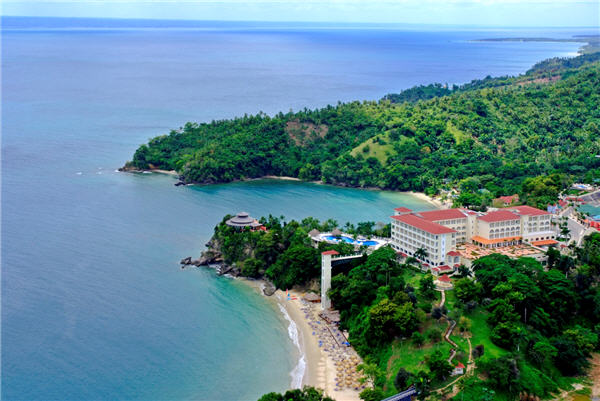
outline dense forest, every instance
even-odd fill
[[[355,260],[344,272],[333,277],[329,295],[335,308],[340,311],[341,327],[349,332],[350,342],[365,360],[362,369],[376,386],[364,391],[361,397],[367,401],[378,401],[412,385],[416,386],[422,399],[450,382],[453,366],[447,362],[452,347],[441,338],[450,320],[457,323],[451,339],[457,344],[454,363],[461,362],[466,365],[471,361],[476,374],[465,377],[460,400],[513,400],[524,394],[546,398],[560,389],[568,388],[574,377],[587,373],[591,351],[600,350],[600,232],[585,238],[581,247],[572,247],[564,253],[550,247],[546,268],[533,258],[512,259],[496,253],[476,260],[471,270],[461,266],[454,278],[454,289],[446,292],[446,304],[440,307],[440,292],[436,290],[433,276],[420,270],[412,257],[400,265],[392,248],[384,247]],[[227,215],[216,228],[211,242],[222,254],[225,263],[238,266],[244,276],[267,278],[282,290],[296,286],[317,290],[320,273],[320,252],[331,249],[346,255],[355,251],[351,245],[319,243],[319,249],[312,246],[308,234],[310,230],[330,231],[339,225],[334,219],[321,222],[311,217],[297,221],[271,216],[259,220],[268,230],[238,230],[226,225]],[[377,227],[372,221],[354,225],[347,223],[343,230],[356,235],[385,235],[390,227]],[[263,399],[280,399],[281,395],[272,393]]]
[[[226,220],[234,216],[228,215],[215,227],[211,243],[213,248],[222,254],[224,263],[238,267],[242,275],[248,277],[266,277],[279,288],[284,289],[291,288],[296,285],[304,285],[311,280],[320,276],[320,252],[333,249],[343,254],[354,252],[353,246],[345,243],[333,245],[324,242],[320,243],[318,249],[312,247],[308,233],[314,229],[324,232],[332,231],[338,226],[338,222],[331,219],[322,222],[311,217],[306,218],[299,222],[294,220],[287,222],[283,216],[277,217],[270,215],[259,220],[266,227],[266,231],[237,230],[225,224]],[[355,225],[347,222],[343,227],[344,231],[352,235],[373,236],[390,236],[390,223],[379,227],[373,222],[362,222]]]
[[[138,148],[126,169],[168,169],[178,171],[185,182],[214,183],[272,175],[289,176],[346,186],[425,191],[431,194],[460,185],[467,179],[472,197],[463,201],[475,205],[482,202],[481,193],[493,196],[524,192],[522,186],[526,179],[544,179],[552,174],[565,176],[559,182],[574,180],[592,182],[600,177],[600,133],[600,52],[573,58],[547,60],[537,64],[525,74],[517,77],[486,78],[450,89],[438,84],[414,88],[378,101],[352,102],[324,108],[270,116],[262,114],[200,124],[188,123],[179,130],[155,138]],[[532,197],[531,204],[539,204]]]

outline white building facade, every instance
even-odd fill
[[[517,206],[485,213],[461,208],[420,212],[415,212],[403,207],[395,209],[391,225],[391,246],[403,257],[415,257],[426,267],[438,267],[438,271],[455,267],[459,262],[459,254],[456,250],[457,244],[472,243],[482,247],[495,248],[526,243],[535,246],[555,242],[556,234],[551,226],[551,213],[528,206]],[[426,256],[420,256],[419,249],[424,249]]]

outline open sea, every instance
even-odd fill
[[[255,216],[271,214],[297,218],[311,216],[348,221],[387,221],[393,207],[432,208],[410,195],[268,180],[201,187],[174,187],[174,177],[157,174],[129,174],[116,172],[142,142],[191,121],[206,121],[261,111],[268,113],[318,107],[342,101],[373,99],[420,83],[461,83],[490,75],[519,74],[536,62],[549,57],[573,55],[578,43],[526,43],[472,42],[481,38],[515,36],[571,37],[586,30],[473,29],[456,27],[376,26],[58,19],[3,17],[2,22],[2,188],[1,197],[2,333],[2,400],[254,400],[268,391],[283,391],[298,379],[298,352],[288,332],[289,324],[277,306],[240,281],[216,276],[210,269],[179,269],[178,261],[185,256],[198,256],[223,214],[245,210]]]

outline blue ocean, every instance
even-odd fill
[[[255,400],[263,393],[288,389],[300,355],[288,335],[288,323],[275,304],[244,283],[216,275],[206,268],[181,270],[177,262],[185,256],[198,256],[222,215],[244,210],[255,216],[274,214],[296,219],[311,216],[347,221],[387,221],[393,207],[404,205],[418,210],[432,207],[407,194],[328,187],[304,183],[267,180],[224,185],[175,187],[173,176],[116,172],[142,142],[192,121],[209,121],[262,111],[266,113],[319,107],[343,101],[373,99],[414,85],[434,82],[461,83],[491,75],[518,74],[547,57],[573,55],[580,45],[573,43],[475,42],[480,38],[515,36],[569,37],[585,30],[475,29],[471,28],[374,25],[282,24],[19,18],[2,18],[2,232],[2,400]]]

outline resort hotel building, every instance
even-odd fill
[[[552,245],[558,243],[555,239],[556,234],[551,225],[551,213],[528,206],[515,206],[504,209],[485,213],[460,208],[419,212],[402,207],[395,209],[391,226],[391,246],[403,257],[415,257],[426,267],[436,268],[437,273],[452,269],[459,265],[461,253],[457,251],[457,246],[463,244],[472,244],[481,248],[499,248],[515,245],[526,244],[535,247]],[[420,250],[425,250],[426,257]]]

